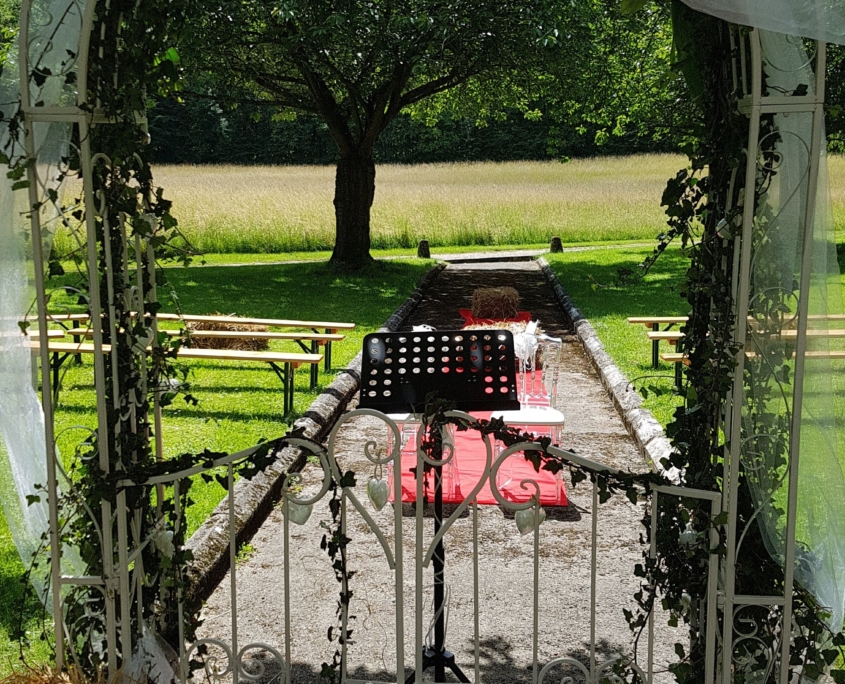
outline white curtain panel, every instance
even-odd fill
[[[720,18],[735,24],[749,26],[780,33],[815,39],[830,43],[845,44],[845,4],[840,0],[682,0],[685,4],[694,9]]]

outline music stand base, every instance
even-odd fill
[[[442,681],[442,673],[448,668],[455,676],[459,682],[470,684],[470,681],[457,664],[454,655],[447,650],[440,651],[424,648],[422,668],[423,672],[431,667],[435,667],[435,681]],[[412,672],[405,681],[405,684],[414,684],[416,673]]]

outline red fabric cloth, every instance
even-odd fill
[[[540,486],[540,503],[544,506],[568,506],[568,500],[562,479],[545,470],[535,471],[533,464],[525,459],[521,452],[513,455],[500,467],[498,480],[500,493],[507,499],[518,502],[528,501],[536,490],[530,484],[523,490],[520,485],[522,480],[533,480]],[[449,504],[460,504],[474,488],[482,477],[486,463],[486,449],[477,431],[469,430],[455,434],[455,457],[458,479],[457,487],[451,487],[449,468],[444,468],[443,502]],[[402,502],[410,503],[416,500],[416,479],[411,469],[417,465],[413,447],[406,447],[402,454]],[[479,505],[498,505],[498,501],[493,497],[488,480],[476,496]],[[433,500],[434,473],[429,473],[426,479],[429,500]],[[471,414],[478,418],[490,418],[490,412]],[[393,473],[391,468],[390,479],[391,502],[393,499]],[[526,431],[534,431],[531,426]],[[495,460],[495,442],[493,456]]]
[[[527,323],[532,320],[531,313],[527,311],[519,311],[517,317],[497,320],[491,319],[478,319],[473,316],[471,309],[459,309],[460,315],[465,319],[464,326],[475,325],[489,325],[497,323],[510,322],[523,322]]]

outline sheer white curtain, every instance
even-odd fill
[[[749,26],[780,33],[811,38],[830,43],[845,44],[845,3],[838,0],[681,0],[689,7],[720,18],[735,24]]]
[[[787,445],[780,430],[792,421],[795,388],[802,390],[796,520],[795,578],[831,611],[830,627],[840,629],[845,615],[845,485],[839,458],[835,383],[842,380],[845,364],[829,355],[841,340],[829,334],[832,328],[842,328],[843,303],[832,222],[829,218],[829,204],[826,156],[822,144],[816,195],[809,198],[813,116],[812,112],[775,113],[772,129],[761,132],[761,147],[774,150],[774,157],[757,164],[768,164],[772,174],[756,208],[750,274],[748,341],[754,354],[746,362],[741,456],[766,546],[772,557],[784,563],[788,475],[783,456]],[[814,93],[815,83],[812,55],[808,55],[801,38],[762,30],[760,36],[766,90],[772,97],[789,96],[796,92]],[[799,295],[808,299],[810,317],[803,375],[794,376],[795,325]],[[807,201],[815,202],[809,291],[798,292],[801,277]]]
[[[23,334],[19,325],[29,314],[31,333],[36,331],[30,222],[26,215],[29,203],[28,190],[13,191],[4,169],[0,169],[0,501],[14,541],[24,564],[28,566],[49,524],[45,490],[36,489],[36,484],[46,488],[47,474],[44,416],[34,383],[33,360],[29,337]],[[47,76],[42,82],[30,81],[32,102],[52,106],[75,101],[73,81],[64,76],[74,69],[78,50],[81,7],[75,0],[39,0],[33,4],[33,21],[26,41],[31,65]],[[32,126],[37,162],[39,195],[43,197],[47,188],[58,190],[59,170],[68,157],[72,129],[69,123],[39,123]],[[16,112],[20,101],[18,67],[20,56],[13,49],[0,78],[0,110],[5,115],[0,127],[0,147],[8,153],[10,138],[7,122]],[[51,231],[55,229],[58,210],[48,201],[41,210],[45,233],[45,246],[49,252]],[[20,154],[23,140],[15,140],[15,151]],[[38,496],[42,501],[32,504],[26,497]]]

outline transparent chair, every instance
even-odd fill
[[[531,352],[518,359],[518,396],[521,406],[520,410],[494,411],[491,418],[501,418],[507,426],[538,435],[548,434],[554,445],[560,442],[565,423],[565,415],[557,408],[562,340],[544,335],[535,335],[536,344],[526,348]],[[514,476],[515,459],[522,459],[521,454],[510,457],[500,468],[497,477],[497,487],[504,494],[519,497],[519,477]],[[558,503],[562,503],[565,497],[561,480],[558,484]],[[497,457],[504,450],[504,445],[497,441],[495,451]]]
[[[416,451],[418,434],[421,424],[417,416],[411,412],[401,414],[387,414],[389,418],[397,424],[401,441],[401,459],[406,468],[409,461],[416,464],[417,455]],[[443,496],[450,499],[455,497],[456,493],[460,488],[460,479],[456,452],[448,463],[442,467],[441,477]],[[455,441],[455,430],[454,425],[448,423],[445,441],[454,447]],[[393,475],[394,471],[392,461],[388,465],[388,477],[392,491]],[[388,454],[393,448],[393,433],[389,430],[388,437]]]

